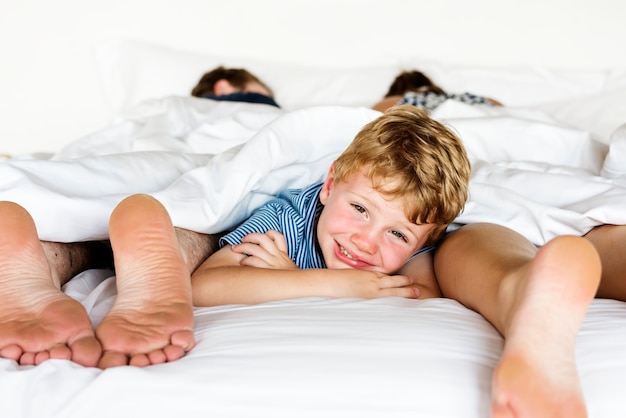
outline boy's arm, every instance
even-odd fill
[[[193,302],[195,306],[210,306],[228,304],[252,304],[278,300],[312,296],[372,298],[391,296],[415,298],[419,295],[419,289],[410,286],[413,280],[407,276],[390,276],[378,273],[352,269],[339,270],[325,269],[288,269],[262,268],[240,265],[247,256],[233,251],[230,245],[226,245],[206,260],[192,275]]]

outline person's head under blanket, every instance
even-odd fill
[[[191,92],[191,95],[195,97],[204,98],[215,100],[268,104],[276,107],[280,107],[274,99],[272,90],[256,76],[245,69],[239,68],[227,68],[220,66],[203,75]]]

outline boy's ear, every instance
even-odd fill
[[[215,82],[214,87],[213,86],[214,95],[219,96],[231,94],[237,92],[238,90],[234,88],[230,82],[228,80],[224,79],[220,79]]]
[[[324,206],[330,195],[334,182],[335,177],[334,174],[334,170],[335,162],[333,162],[330,167],[326,178],[323,184],[319,195],[320,201]]]

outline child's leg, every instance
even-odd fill
[[[109,229],[115,264],[118,294],[115,303],[96,330],[97,337],[103,345],[104,354],[98,366],[104,368],[128,364],[142,366],[176,360],[184,355],[194,344],[190,273],[180,249],[176,234],[166,210],[154,199],[145,195],[134,195],[122,201],[111,215]]]
[[[575,364],[575,341],[588,307],[596,292],[600,277],[600,262],[596,250],[584,238],[569,236],[556,238],[538,250],[522,236],[506,228],[488,224],[466,225],[450,235],[439,247],[435,256],[435,271],[444,296],[455,299],[481,314],[495,326],[505,339],[505,347],[500,361],[494,372],[492,392],[492,413],[494,417],[530,416],[534,417],[555,416],[586,417],[586,411]]]
[[[29,214],[19,205],[9,202],[0,202],[0,357],[12,359],[23,365],[38,364],[50,358],[69,359],[86,366],[95,366],[100,357],[101,351],[100,345],[96,339],[87,313],[80,303],[60,291],[61,277],[69,278],[71,274],[70,270],[56,271],[65,260],[68,248],[60,244],[47,245],[45,250],[38,238],[35,225]]]
[[[626,225],[603,225],[594,228],[584,236],[594,245],[600,256],[602,264],[602,277],[598,292],[597,297],[614,299],[626,301]]]

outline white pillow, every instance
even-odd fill
[[[203,74],[220,65],[246,68],[265,82],[274,92],[278,103],[286,110],[320,105],[371,106],[383,97],[394,78],[403,70],[421,70],[449,93],[469,92],[494,98],[509,107],[523,107],[543,110],[558,120],[574,127],[590,131],[607,143],[609,134],[626,119],[622,120],[623,97],[626,86],[626,70],[584,70],[570,71],[531,67],[505,68],[492,68],[433,62],[418,58],[395,62],[391,58],[387,64],[352,67],[320,67],[283,62],[192,52],[135,40],[113,40],[99,44],[96,52],[105,92],[114,115],[118,115],[144,100],[173,95],[187,96]]]
[[[102,42],[97,48],[97,57],[108,101],[116,115],[144,100],[171,95],[188,95],[204,73],[220,65],[245,68],[260,78],[274,91],[277,102],[286,110],[319,105],[371,106],[383,97],[392,81],[402,68],[395,65],[375,66],[364,68],[335,68],[298,65],[285,62],[267,61],[190,52],[139,41],[123,40]]]
[[[621,125],[626,122],[626,78],[623,86],[607,87],[602,91],[594,94],[584,95],[566,100],[561,100],[539,104],[537,108],[549,114],[557,121],[572,127],[589,131],[595,139],[608,144],[612,133]]]
[[[610,144],[609,151],[604,162],[604,165],[602,169],[602,175],[609,178],[623,178],[626,182],[626,164],[624,163],[626,160],[626,123],[616,129],[610,137]]]
[[[506,68],[456,65],[448,63],[426,63],[420,59],[405,61],[404,67],[408,69],[418,69],[424,72],[437,84],[449,93],[459,93],[468,92],[493,98],[510,107],[532,107],[539,103],[570,99],[581,96],[607,91],[619,86],[626,86],[626,71],[590,70],[561,70],[538,67],[524,67]]]

